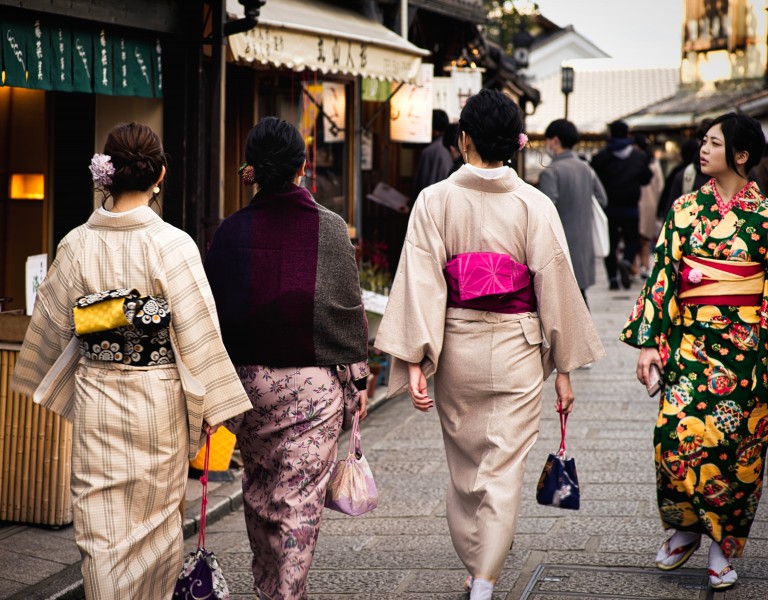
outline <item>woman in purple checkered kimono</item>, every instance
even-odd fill
[[[205,265],[220,315],[224,343],[255,409],[231,427],[236,431],[245,469],[243,481],[245,521],[253,554],[252,565],[255,590],[262,600],[301,600],[306,598],[306,580],[317,540],[328,482],[337,455],[337,439],[341,428],[345,388],[337,375],[337,366],[346,366],[359,393],[361,416],[365,416],[367,400],[364,384],[369,373],[367,363],[367,323],[362,304],[355,253],[343,218],[316,203],[309,191],[300,185],[306,167],[306,146],[295,126],[274,117],[264,118],[249,133],[245,147],[246,163],[240,170],[245,183],[259,186],[251,202],[222,223],[214,237]]]

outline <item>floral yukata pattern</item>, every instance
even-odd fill
[[[670,211],[655,250],[655,265],[619,338],[635,347],[658,347],[663,362],[665,387],[660,397],[659,413],[654,433],[657,493],[660,516],[664,527],[707,534],[720,545],[726,557],[741,557],[761,495],[763,468],[768,438],[768,376],[765,369],[768,352],[766,289],[764,284],[760,306],[732,306],[678,303],[678,277],[687,275],[680,267],[683,255],[728,261],[753,262],[768,266],[768,203],[753,182],[740,191],[731,207],[719,206],[714,179],[697,191],[679,198]],[[689,281],[698,281],[688,273]]]
[[[255,409],[244,414],[237,436],[244,463],[243,487],[245,520],[253,556],[252,567],[256,591],[273,600],[302,600],[306,598],[306,578],[312,561],[320,526],[327,486],[337,454],[337,442],[342,420],[343,394],[336,370],[323,367],[275,368],[260,366],[239,366],[237,371]]]

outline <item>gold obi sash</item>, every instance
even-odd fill
[[[762,263],[752,262],[739,262],[705,258],[689,255],[683,256],[679,276],[678,301],[682,304],[740,306],[761,306],[765,276]]]

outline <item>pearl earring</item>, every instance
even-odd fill
[[[153,188],[153,194],[157,195],[158,194],[160,193],[160,189],[158,185],[155,185]]]

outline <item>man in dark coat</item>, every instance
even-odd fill
[[[414,177],[413,188],[413,198],[415,199],[423,189],[448,177],[453,166],[453,158],[443,142],[443,134],[449,126],[449,118],[446,112],[439,109],[433,110],[432,127],[433,140],[421,153]]]
[[[651,180],[652,172],[649,166],[649,157],[633,145],[633,138],[629,136],[629,126],[621,120],[609,124],[610,138],[606,147],[593,157],[591,164],[600,179],[607,194],[608,202],[606,213],[609,221],[610,249],[609,255],[604,259],[611,289],[619,289],[619,274],[623,287],[629,288],[631,283],[630,270],[639,249],[639,208],[640,188]],[[616,252],[622,239],[624,243],[623,256],[619,258]]]

